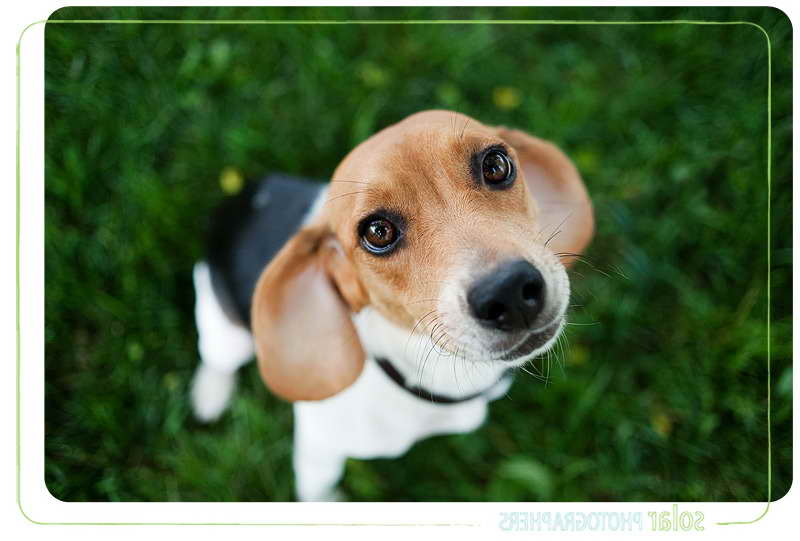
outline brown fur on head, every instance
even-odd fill
[[[350,152],[334,172],[325,204],[310,224],[285,246],[261,276],[254,298],[253,327],[263,377],[272,390],[290,400],[320,399],[330,396],[355,381],[365,356],[349,316],[368,305],[397,326],[411,331],[428,312],[439,311],[443,332],[449,336],[438,345],[446,349],[459,348],[474,360],[509,357],[528,332],[511,334],[488,331],[473,322],[466,305],[465,291],[469,284],[501,263],[515,258],[527,260],[541,271],[548,288],[547,304],[530,328],[549,325],[554,336],[560,329],[570,290],[564,266],[585,248],[594,232],[591,204],[578,172],[563,153],[553,145],[520,131],[484,125],[462,114],[446,111],[426,111],[415,114],[373,135]],[[489,149],[501,149],[509,158],[517,178],[499,190],[482,182],[480,158]],[[379,256],[367,249],[362,238],[365,226],[375,217],[388,218],[401,236],[391,253]],[[553,341],[548,342],[516,356],[526,359]]]

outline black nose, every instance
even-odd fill
[[[545,298],[545,283],[541,274],[535,267],[525,260],[515,260],[501,265],[488,275],[475,282],[467,294],[467,300],[474,316],[482,326],[507,331],[529,328],[543,307]]]

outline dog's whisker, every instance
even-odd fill
[[[521,365],[514,368],[515,371],[520,371],[525,373],[529,375],[535,379],[540,380],[542,379],[541,376],[528,370],[524,365]]]
[[[523,364],[515,368],[524,372],[532,377],[537,380],[546,383],[547,379],[543,376],[529,371]]]
[[[439,319],[445,314],[437,313],[437,317],[428,324],[431,328],[428,337],[426,347],[420,350],[417,364],[418,368],[416,378],[421,386],[429,379],[434,382],[437,368],[440,364],[442,358],[452,358],[452,367],[457,388],[460,392],[463,386],[458,376],[458,365],[461,364],[462,369],[471,387],[475,387],[472,381],[472,372],[477,370],[477,366],[471,363],[467,363],[465,354],[467,349],[461,342],[462,337],[471,330],[467,328],[463,329],[455,339],[444,322]]]
[[[430,391],[431,398],[433,395],[433,391],[431,390],[435,381],[435,375],[439,357],[437,351],[437,355],[432,358],[430,364],[431,369],[429,370],[430,376],[430,381],[431,385],[426,386]],[[431,353],[435,352],[436,348],[434,343],[434,345],[428,353],[429,358]],[[420,382],[420,385],[425,386],[424,373],[423,377]],[[427,359],[426,364],[427,366]]]
[[[578,258],[581,258],[585,260],[589,259],[585,256],[581,254],[570,252],[558,252],[553,254],[559,257],[566,256],[570,256]]]
[[[433,314],[437,314],[437,310],[434,308],[428,312],[418,319],[414,326],[411,330],[409,334],[413,335],[418,326],[428,317]]]
[[[583,263],[587,265],[593,270],[609,278],[613,278],[610,275],[592,263],[589,259],[582,255],[568,252],[561,252],[555,254],[558,258],[565,257],[572,257],[577,261]],[[618,268],[612,266],[611,270],[620,275],[624,279],[629,280],[629,278]]]
[[[565,379],[566,377],[566,367],[569,356],[571,349],[571,345],[569,339],[568,333],[564,332],[561,336],[563,337],[564,349],[564,355],[563,362],[564,370],[563,368],[564,374]]]
[[[470,354],[471,357],[476,358],[491,358],[491,352],[483,350],[476,350],[473,348],[464,345],[464,354]],[[465,331],[460,335],[459,339],[460,341],[467,332],[469,337],[479,341],[479,337],[473,330],[465,329]]]
[[[361,190],[359,191],[351,192],[343,194],[340,194],[333,197],[329,198],[325,201],[325,204],[327,204],[338,199],[348,196],[356,195],[369,192],[369,190]]]
[[[550,235],[550,236],[544,244],[545,247],[559,234],[562,232],[561,228],[574,213],[574,210],[568,214],[564,218],[554,229],[554,233]]]
[[[419,385],[423,385],[424,377],[424,369],[426,366],[431,354],[436,348],[436,342],[441,338],[441,334],[440,337],[437,341],[431,343],[430,347],[427,348],[427,352],[424,359],[422,363],[422,369],[420,373],[419,381]]]
[[[563,231],[559,229],[559,230],[556,231],[545,241],[544,246],[547,247],[549,243],[557,237],[557,235],[561,233]]]
[[[463,141],[465,132],[467,127],[470,123],[471,122],[471,118],[467,117],[467,118],[461,130],[459,137],[460,140]]]
[[[422,322],[423,320],[436,313],[436,308],[428,312],[420,318],[417,321],[410,331],[409,336],[404,347],[404,353],[407,353],[409,343],[411,339],[414,335],[414,333],[417,328]]]
[[[543,380],[545,379],[543,370],[538,367],[534,362],[531,362],[528,366],[535,372],[537,376]],[[524,366],[526,365],[521,365]]]
[[[621,277],[626,280],[630,280],[630,279],[623,271],[619,266],[611,264],[610,266],[609,264],[609,268]]]
[[[450,336],[451,340],[464,350],[464,353],[470,353],[474,357],[485,357],[489,355],[483,351],[476,351],[470,348],[467,348],[462,342],[462,337],[469,332],[471,337],[475,338],[477,341],[478,337],[473,331],[466,327],[465,327],[459,335],[455,338],[453,338],[452,333]],[[446,312],[437,312],[442,316],[446,316],[449,314]],[[446,331],[447,329],[445,324]]]
[[[437,356],[433,362],[433,366],[431,372],[431,389],[436,380],[436,371],[440,363],[440,358],[441,358],[438,354]],[[433,396],[433,391],[431,391],[431,396]]]
[[[564,333],[560,334],[556,341],[556,346],[558,349],[556,356],[556,363],[561,372],[562,377],[566,377],[565,369],[566,359],[566,352],[564,348],[563,337],[564,339]]]
[[[548,386],[550,379],[551,352],[548,349],[544,358],[543,370],[545,381],[545,386]]]
[[[430,333],[428,342],[417,360],[417,365],[419,366],[418,373],[418,380],[420,384],[422,380],[422,376],[424,372],[425,364],[433,346],[433,336],[434,334],[442,324],[437,316],[436,321]]]
[[[571,260],[576,261],[581,261],[580,257],[581,256],[577,254],[565,253],[555,253],[554,255],[560,259],[571,258]]]
[[[416,343],[416,363],[420,371],[421,369],[419,361],[425,354],[428,345],[431,343],[433,335],[441,324],[441,314],[433,310],[435,313],[434,317],[428,321],[422,327],[430,331],[427,333],[420,333],[416,335],[417,340]],[[430,317],[431,313],[430,313],[423,317]]]
[[[448,337],[447,330],[444,324],[445,323],[443,323],[438,330],[439,334],[433,343],[433,348],[437,350],[437,346],[443,337]],[[441,350],[441,346],[439,346],[438,350]]]

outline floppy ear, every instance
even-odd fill
[[[594,219],[591,201],[578,171],[564,153],[553,144],[518,130],[514,130],[499,126],[497,130],[498,135],[516,150],[527,188],[540,212],[539,218],[545,239],[554,235],[547,246],[555,253],[579,254],[587,247],[594,233]],[[574,262],[574,257],[564,256],[561,260],[568,266]]]
[[[253,298],[251,318],[260,373],[267,387],[286,400],[320,400],[334,395],[352,384],[362,371],[365,355],[351,320],[351,312],[357,312],[364,306],[366,297],[350,262],[342,252],[335,238],[324,226],[317,225],[301,229],[279,252],[259,277]]]

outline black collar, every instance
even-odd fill
[[[416,397],[433,403],[442,404],[452,404],[465,402],[486,394],[491,389],[502,381],[512,377],[511,370],[506,370],[496,382],[486,389],[482,391],[461,397],[452,397],[435,393],[432,391],[416,386],[411,386],[407,384],[405,378],[388,359],[379,357],[375,359],[377,364],[383,371],[387,375],[399,386]]]

